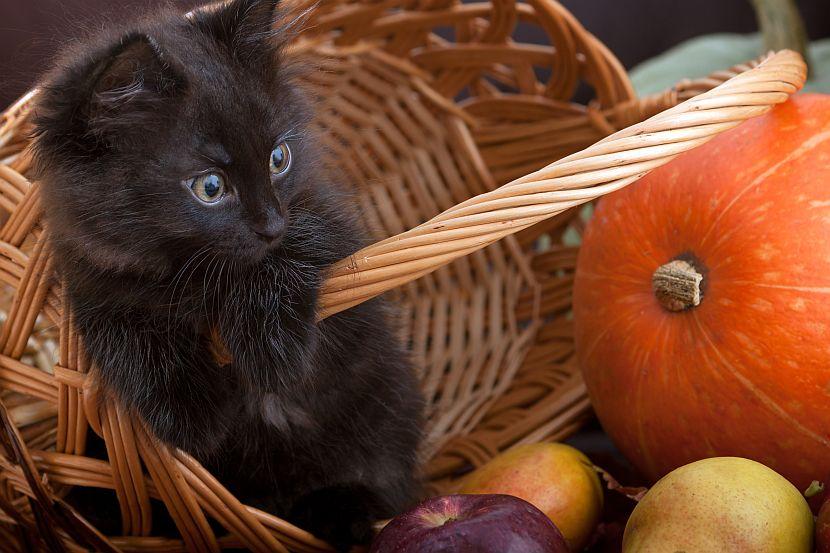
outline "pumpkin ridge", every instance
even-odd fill
[[[618,329],[619,327],[618,323],[620,323],[623,319],[630,318],[630,315],[628,313],[624,313],[618,317],[604,330],[597,337],[591,344],[588,348],[584,350],[585,359],[590,358],[597,346],[608,333],[613,329]]]
[[[581,274],[582,277],[592,280],[605,280],[636,285],[640,285],[643,283],[640,279],[632,277],[624,277],[616,273],[603,274],[599,273],[590,273],[586,272]]]
[[[735,368],[724,356],[712,340],[705,328],[700,321],[695,318],[699,330],[711,349],[717,356],[721,362],[744,388],[760,401],[763,406],[802,432],[805,436],[809,437],[825,447],[830,447],[830,440],[827,439],[807,428],[762,391],[752,384],[751,380]]]
[[[830,138],[830,125],[826,125],[822,131],[809,137],[785,156],[769,167],[750,181],[748,185],[733,196],[731,200],[718,214],[712,222],[706,233],[700,241],[701,245],[705,245],[709,237],[722,219],[730,210],[733,206],[737,204],[747,192],[763,183],[780,168],[786,164],[793,162],[814,149]]]
[[[808,286],[803,286],[755,282],[744,280],[734,280],[729,282],[732,285],[753,286],[765,288],[803,292],[807,292],[823,294],[830,294],[830,286],[822,286],[818,287]]]
[[[646,421],[649,419],[643,415],[643,409],[646,404],[643,400],[644,383],[647,375],[640,370],[636,382],[635,395],[636,399],[635,403],[635,407],[637,411],[636,423],[637,429],[637,438],[639,443],[640,455],[646,466],[648,474],[657,474],[657,466],[651,454],[651,450],[648,446],[649,441],[646,435]]]

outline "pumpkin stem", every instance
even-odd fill
[[[805,24],[795,0],[751,0],[754,6],[765,49],[769,51],[776,51],[784,49],[790,49],[800,53],[809,66],[808,53],[808,44],[809,40],[805,28]]]
[[[704,277],[692,264],[684,260],[676,259],[657,268],[652,277],[652,287],[655,295],[661,305],[669,311],[676,312],[685,310],[700,304],[701,298],[701,283]]]

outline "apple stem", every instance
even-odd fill
[[[820,493],[824,490],[824,484],[814,479],[804,493],[805,497],[810,498]]]
[[[692,308],[700,304],[702,297],[701,286],[703,276],[692,263],[681,259],[676,259],[657,268],[652,276],[652,289],[659,303],[668,311],[677,312]]]

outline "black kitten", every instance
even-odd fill
[[[384,304],[374,300],[316,324],[315,304],[323,270],[358,249],[366,239],[350,200],[325,180],[307,125],[308,111],[280,52],[275,0],[235,0],[223,7],[186,17],[170,13],[79,47],[46,80],[36,106],[36,155],[48,227],[76,323],[105,389],[144,419],[160,439],[195,456],[244,500],[293,520],[341,548],[370,539],[370,520],[392,515],[407,504],[415,492],[413,470],[420,433],[422,400],[403,348],[395,336]],[[224,366],[211,352],[211,335],[218,336],[232,361]]]

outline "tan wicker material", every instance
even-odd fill
[[[304,80],[320,107],[316,123],[332,156],[332,168],[355,182],[363,213],[380,241],[333,268],[320,303],[323,317],[392,288],[403,309],[406,333],[428,400],[428,439],[424,449],[424,472],[432,492],[450,491],[459,472],[478,465],[514,444],[562,438],[574,432],[591,412],[574,360],[570,315],[571,287],[582,217],[577,206],[626,185],[675,156],[785,100],[803,84],[806,67],[797,55],[787,52],[701,80],[684,82],[664,94],[636,100],[624,71],[614,57],[556,2],[495,0],[467,5],[454,0],[327,1],[314,7],[290,54],[316,67]],[[210,551],[239,546],[255,551],[326,551],[326,543],[275,517],[241,504],[195,461],[154,441],[139,422],[116,406],[102,401],[69,313],[64,311],[59,279],[52,273],[48,235],[41,227],[38,183],[29,181],[28,123],[35,91],[7,110],[0,122],[0,279],[5,286],[0,303],[7,316],[0,335],[0,475],[0,550]],[[85,522],[61,499],[71,485],[114,489],[121,508],[123,535],[104,537]],[[181,533],[181,539],[153,538],[150,498],[162,499]],[[87,428],[104,437],[108,460],[85,457]],[[522,44],[511,38],[518,25],[534,31],[546,45]],[[581,82],[591,86],[595,97],[587,107],[573,102]],[[207,520],[215,520],[227,531],[215,533]]]

